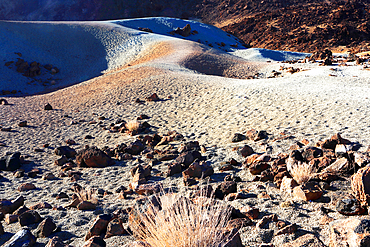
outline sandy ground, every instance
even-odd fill
[[[0,147],[0,157],[9,152],[20,151],[31,163],[23,167],[27,171],[34,167],[57,174],[60,169],[52,164],[57,157],[53,152],[54,147],[65,145],[65,140],[72,139],[76,141],[75,149],[82,149],[86,144],[101,147],[113,147],[121,143],[128,143],[136,138],[126,134],[109,132],[103,129],[119,119],[132,120],[142,114],[150,116],[149,122],[161,134],[174,130],[184,135],[187,140],[197,140],[208,149],[207,154],[211,154],[210,161],[217,171],[223,162],[234,156],[238,161],[244,161],[232,148],[246,143],[259,152],[269,151],[273,154],[287,151],[290,145],[303,139],[309,140],[311,145],[338,132],[345,138],[359,142],[365,150],[370,144],[370,107],[370,72],[357,65],[341,66],[319,66],[315,64],[287,64],[275,62],[251,62],[214,51],[205,46],[200,46],[188,41],[167,41],[154,44],[143,51],[130,63],[92,79],[48,94],[23,97],[6,97],[10,105],[0,105],[0,126],[13,128],[12,132],[0,132],[0,142],[5,143],[6,147]],[[82,246],[83,238],[96,215],[104,212],[110,213],[118,208],[132,205],[132,200],[118,199],[116,193],[100,198],[100,205],[96,211],[79,211],[75,209],[60,211],[40,209],[41,216],[51,216],[63,230],[57,234],[73,246]],[[40,201],[46,201],[54,206],[65,205],[68,200],[56,200],[54,195],[62,191],[67,192],[73,183],[67,177],[48,181],[40,179],[16,178],[9,172],[0,172],[6,179],[0,181],[0,198],[13,199],[22,194],[26,199],[26,205],[32,205]],[[262,183],[273,196],[272,200],[255,199],[233,202],[238,206],[245,204],[256,205],[263,211],[278,212],[280,217],[300,224],[305,230],[312,231],[317,228],[319,216],[314,213],[314,205],[310,203],[304,204],[301,209],[281,212],[277,206],[281,197],[275,187],[267,183]],[[84,186],[113,191],[122,184],[127,187],[131,178],[129,171],[136,163],[132,161],[125,161],[104,169],[82,169],[83,175],[79,183]],[[269,139],[257,143],[246,141],[236,144],[230,142],[234,133],[244,133],[250,129],[265,130],[269,135]],[[248,229],[241,233],[245,246],[259,246],[265,236],[270,237],[271,233]],[[246,170],[238,170],[236,174],[244,179],[240,186],[257,192],[261,189],[248,182],[253,178]],[[274,70],[278,72],[281,66],[301,68],[300,72],[292,74],[283,71],[282,77],[266,79]],[[3,224],[7,233],[0,237],[0,246],[21,227],[17,224]],[[122,246],[133,239],[129,235],[106,239],[108,246]],[[177,176],[161,180],[165,185],[183,188],[181,177]],[[25,182],[33,182],[39,190],[18,193],[17,187]],[[137,98],[143,99],[155,93],[164,100],[157,102],[134,103]],[[274,238],[276,246],[293,238],[291,235]],[[293,139],[274,141],[282,132],[292,135]],[[308,209],[310,218],[299,218],[298,214]],[[50,103],[55,110],[49,111],[42,110],[45,103]],[[25,119],[30,127],[20,128],[17,123]],[[37,246],[44,246],[49,238],[39,239]],[[234,79],[256,75],[261,79]],[[154,168],[159,171],[165,169],[165,163]],[[83,138],[89,134],[95,138],[87,140]],[[35,152],[34,148],[41,148],[45,152]],[[99,124],[88,124],[92,120],[96,120]],[[98,116],[104,116],[106,120],[98,120]],[[44,144],[49,144],[50,148],[42,148]],[[336,213],[335,218],[343,217]],[[327,234],[325,227],[322,234]]]

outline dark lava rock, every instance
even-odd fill
[[[228,194],[237,192],[237,183],[234,181],[225,181],[221,183],[217,186],[217,187],[215,191],[215,197],[219,199],[223,199]]]
[[[29,210],[22,214],[18,217],[18,220],[21,226],[25,226],[36,223],[40,222],[42,219],[40,215],[35,211],[33,210]]]
[[[11,171],[15,171],[21,167],[21,163],[20,156],[22,155],[18,152],[0,158],[0,170]]]
[[[232,142],[238,142],[242,141],[246,139],[246,136],[242,134],[238,133],[235,133],[233,137],[232,138]]]
[[[41,238],[48,237],[57,227],[56,225],[51,218],[46,218],[41,222],[35,231],[35,235],[37,238]]]
[[[342,199],[337,202],[336,206],[336,210],[340,213],[344,215],[349,215],[347,216],[355,215],[359,215],[366,214],[367,212],[366,208],[361,207],[361,206],[358,200],[357,199],[349,198],[347,199]]]
[[[44,106],[44,110],[53,110],[53,108],[49,103]]]

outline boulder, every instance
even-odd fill
[[[73,158],[75,157],[77,153],[76,150],[68,146],[62,146],[55,148],[54,153],[57,155],[61,156],[65,155],[68,158]]]
[[[189,168],[182,172],[184,179],[189,178],[204,178],[213,175],[214,171],[211,165],[206,162],[202,161],[195,161],[194,163],[189,166]]]
[[[25,183],[21,184],[18,188],[18,191],[22,192],[25,191],[32,190],[36,189],[36,186],[34,184],[30,183]]]
[[[240,154],[244,157],[247,157],[253,154],[254,152],[254,151],[250,146],[246,145],[240,150]]]
[[[48,103],[44,106],[44,110],[53,110],[53,107]]]
[[[79,152],[76,156],[76,162],[79,167],[88,167],[103,168],[111,165],[115,163],[114,162],[105,152],[96,147],[89,147]]]
[[[108,223],[107,230],[105,236],[105,238],[108,238],[113,236],[117,236],[125,234],[127,234],[127,232],[124,228],[120,219],[113,219]]]
[[[293,188],[293,196],[295,199],[307,201],[311,201],[319,199],[322,195],[323,194],[323,190],[320,187],[316,182],[311,181],[301,185]]]
[[[85,237],[85,242],[94,236],[101,236],[99,235],[106,231],[109,222],[112,218],[110,215],[106,214],[102,214],[97,217],[92,225],[89,230]]]
[[[0,170],[11,171],[15,171],[21,167],[21,163],[20,156],[21,156],[20,152],[16,152],[11,154],[10,154],[0,158]]]
[[[25,247],[29,247],[33,246],[36,242],[36,239],[28,229],[23,229],[19,231],[14,235],[13,234],[12,238],[7,241],[3,246],[4,247],[19,247],[17,246]]]
[[[194,161],[201,158],[201,153],[195,150],[191,150],[189,151],[185,151],[180,154],[176,159],[176,162],[180,164],[185,169],[189,167]]]
[[[21,226],[27,226],[35,223],[39,223],[42,219],[38,212],[33,210],[29,210],[18,216],[18,220]]]
[[[330,238],[329,247],[351,247],[366,246],[370,246],[370,217],[362,218],[354,218],[350,217],[352,218],[335,220],[329,224],[330,230]]]
[[[34,233],[37,238],[43,238],[47,237],[53,233],[53,232],[57,227],[56,225],[51,218],[48,217],[41,222],[37,228]]]
[[[0,213],[3,213],[4,215],[13,213],[16,210],[23,205],[24,205],[24,197],[22,196],[20,196],[17,198],[12,202],[8,200],[0,200]]]
[[[222,200],[224,197],[231,193],[236,193],[237,191],[237,183],[234,181],[224,181],[219,184],[215,190],[215,197]]]
[[[167,165],[168,167],[167,174],[167,178],[168,176],[172,176],[174,175],[182,172],[182,167],[180,163],[175,162]]]
[[[357,173],[352,176],[351,179],[351,187],[354,195],[359,202],[362,207],[365,207],[370,205],[370,167],[364,167],[357,171]]]

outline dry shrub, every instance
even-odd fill
[[[130,121],[126,123],[126,128],[127,128],[129,132],[134,132],[138,130],[140,126],[140,123],[137,121]]]
[[[154,247],[216,247],[226,246],[228,242],[235,234],[235,232],[230,232],[224,230],[230,217],[231,211],[229,206],[222,202],[215,201],[214,199],[204,197],[195,203],[189,199],[180,195],[171,193],[165,194],[163,192],[156,198],[161,202],[160,206],[150,203],[145,210],[138,208],[133,209],[139,215],[135,215],[137,220],[131,221],[130,226],[136,239],[144,241]]]
[[[303,163],[299,162],[298,163],[294,163],[289,165],[289,171],[294,180],[299,184],[303,184],[307,182],[315,175],[316,169],[311,165],[307,163]]]
[[[78,198],[80,202],[84,201],[88,201],[94,204],[98,204],[98,200],[96,196],[96,190],[91,188],[86,189],[82,188],[81,190],[75,191]]]

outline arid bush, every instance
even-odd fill
[[[138,208],[134,209],[136,216],[136,220],[130,222],[130,227],[132,230],[134,237],[138,240],[144,241],[151,246],[156,247],[216,247],[226,246],[229,241],[235,235],[235,231],[231,233],[225,229],[231,213],[230,207],[223,203],[210,198],[203,197],[195,203],[186,197],[171,193],[162,193],[158,196],[156,201],[160,201],[160,206],[150,203],[146,206],[145,210]]]
[[[299,184],[303,184],[307,182],[315,175],[316,169],[311,165],[307,163],[296,162],[298,163],[287,164],[288,170],[291,175],[295,181]]]
[[[135,132],[139,129],[140,125],[141,124],[137,121],[130,121],[126,123],[126,127],[129,132]]]

